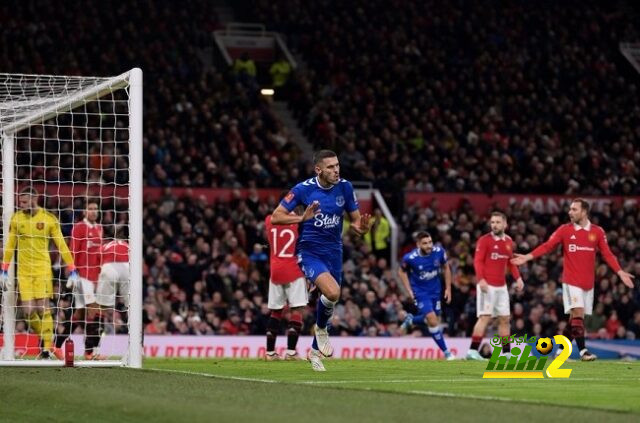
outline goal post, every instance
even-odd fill
[[[61,339],[71,336],[75,343],[76,365],[88,367],[123,366],[140,368],[142,364],[142,241],[143,162],[142,127],[142,70],[135,68],[115,77],[91,77],[13,74],[0,74],[0,136],[2,144],[2,247],[6,250],[12,216],[18,211],[17,194],[26,187],[34,188],[41,198],[38,205],[47,212],[22,213],[17,230],[18,244],[9,268],[9,281],[2,290],[1,343],[0,365],[23,366],[63,366],[65,361],[53,359],[34,359],[34,352],[42,351],[47,339],[55,348],[57,339],[51,337],[50,325],[56,338]],[[38,274],[45,283],[40,284],[24,263],[29,263],[27,253],[21,266],[21,239],[34,239],[40,236],[53,246],[56,237],[48,225],[57,218],[66,245],[72,244],[71,231],[80,220],[91,228],[99,228],[100,242],[93,238],[84,244],[76,243],[75,257],[79,245],[86,245],[85,256],[102,257],[108,239],[127,241],[129,246],[129,262],[120,267],[125,270],[114,283],[103,276],[105,264],[96,267],[101,277],[88,276],[87,265],[79,268],[81,280],[72,290],[66,288],[64,253],[56,248],[51,254],[51,273]],[[96,324],[102,336],[93,339],[115,338],[126,341],[118,348],[107,351],[109,358],[105,360],[81,359],[89,324]],[[89,309],[83,310],[84,321],[73,322],[73,312],[83,307],[91,303],[97,317],[88,321]],[[83,218],[89,202],[97,202],[99,218],[95,221]],[[46,306],[35,313],[33,305],[39,301]],[[93,284],[94,296],[89,296],[86,284]],[[101,351],[102,346],[96,346],[93,351]],[[113,287],[113,293],[104,287]]]

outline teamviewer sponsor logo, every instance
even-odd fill
[[[326,215],[322,213],[317,213],[314,218],[314,226],[317,227],[333,228],[340,224],[340,216],[334,214],[332,215]]]
[[[509,259],[510,257],[509,256],[497,253],[492,253],[490,259],[491,257],[491,261],[492,260]]]
[[[592,247],[582,247],[575,244],[569,244],[568,246],[568,250],[569,252],[586,251],[592,252],[596,250]]]

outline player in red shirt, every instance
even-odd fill
[[[510,308],[509,295],[505,279],[506,269],[508,265],[512,275],[516,282],[516,290],[520,292],[525,287],[517,266],[508,263],[513,256],[514,244],[512,240],[505,232],[507,225],[507,218],[505,214],[500,212],[492,212],[489,223],[492,230],[478,239],[474,257],[474,265],[477,283],[476,296],[476,307],[478,319],[474,327],[471,345],[466,359],[479,360],[483,359],[478,350],[487,326],[493,317],[498,319],[498,332],[501,337],[506,337],[510,335]],[[510,352],[510,343],[503,343],[503,352]]]
[[[590,205],[585,199],[576,199],[571,202],[569,213],[571,222],[560,226],[547,241],[536,248],[530,253],[525,255],[515,254],[515,258],[510,261],[516,265],[520,265],[548,253],[556,248],[557,244],[562,244],[563,254],[563,261],[562,290],[565,313],[570,315],[570,332],[567,337],[575,339],[580,351],[581,361],[594,361],[597,357],[585,348],[584,314],[591,315],[593,307],[593,298],[595,259],[596,250],[600,252],[603,258],[619,277],[626,286],[633,288],[633,275],[622,270],[616,258],[610,250],[604,230],[599,226],[591,223],[588,218]]]
[[[73,288],[76,313],[74,320],[85,323],[85,359],[101,359],[94,352],[94,348],[98,346],[100,334],[100,309],[96,303],[95,290],[100,270],[101,252],[103,229],[100,223],[98,223],[99,211],[98,202],[94,200],[87,200],[84,218],[73,226],[72,230],[70,248],[80,277],[78,282],[74,284],[70,279],[66,288]]]
[[[101,249],[102,265],[98,280],[96,295],[96,301],[100,306],[105,318],[109,320],[113,320],[112,316],[116,306],[116,297],[128,308],[129,300],[130,273],[129,262],[129,243],[126,241],[127,237],[125,227],[115,229],[114,238],[105,243]]]
[[[287,349],[284,360],[295,360],[299,358],[296,349],[298,338],[302,328],[302,309],[308,304],[308,294],[305,279],[297,263],[295,251],[298,234],[298,224],[282,225],[271,225],[271,214],[265,218],[267,236],[270,247],[270,277],[268,299],[268,307],[271,312],[267,328],[267,345],[265,359],[269,362],[280,358],[275,350],[276,338],[278,334],[284,306],[288,303],[290,308],[290,316],[287,333]]]

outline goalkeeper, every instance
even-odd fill
[[[31,327],[40,337],[42,350],[38,358],[52,358],[51,354],[60,359],[64,357],[59,349],[53,348],[53,332],[54,324],[50,308],[49,301],[53,296],[51,261],[49,253],[50,240],[53,240],[66,264],[69,272],[69,279],[77,283],[79,277],[74,265],[73,259],[63,237],[58,219],[52,214],[38,206],[38,193],[36,189],[28,187],[21,190],[19,194],[19,211],[15,212],[11,219],[8,241],[5,246],[2,266],[0,272],[0,284],[3,289],[7,289],[9,280],[8,270],[16,248],[18,249],[17,260],[17,279],[21,304]]]

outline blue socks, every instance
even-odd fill
[[[437,327],[430,327],[428,328],[431,335],[434,340],[437,344],[440,349],[444,352],[448,351],[448,349],[443,336],[442,332],[440,328],[436,326]]]
[[[324,295],[321,295],[318,302],[317,309],[317,316],[316,323],[318,327],[322,328],[326,328],[328,321],[332,315],[335,303],[326,298]]]

